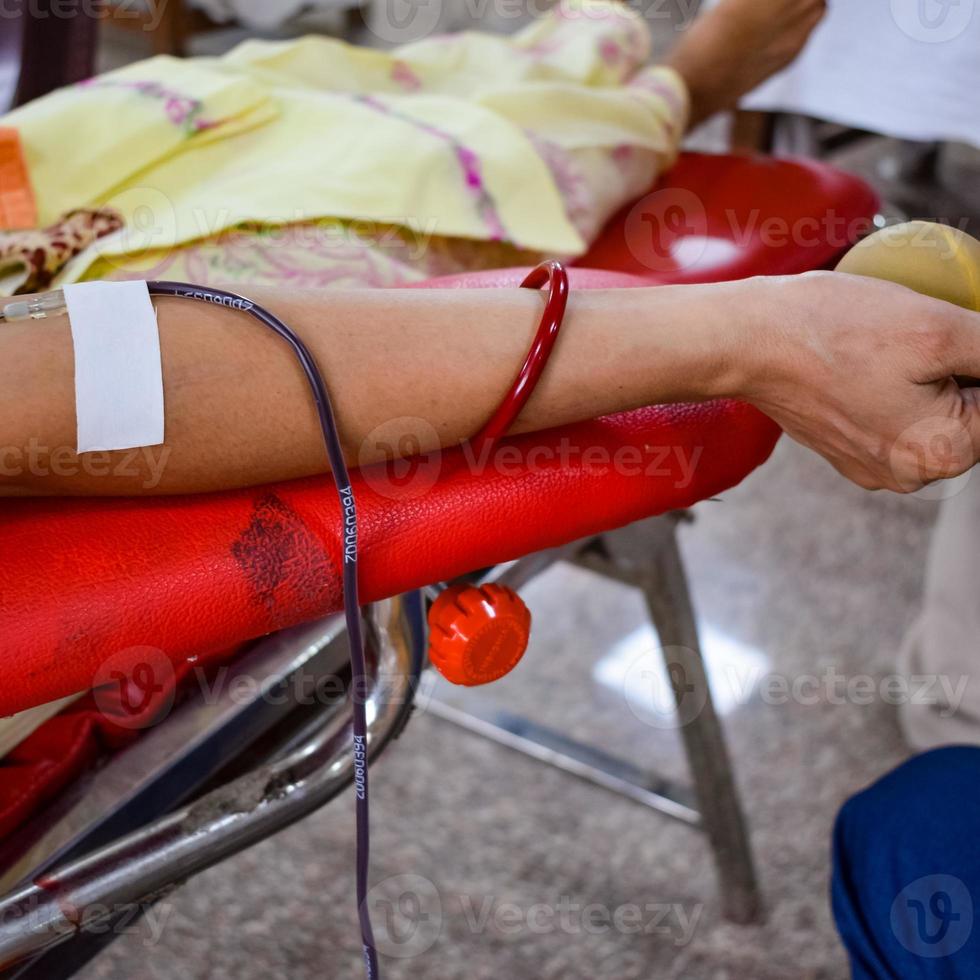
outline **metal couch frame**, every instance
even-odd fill
[[[336,797],[352,780],[348,654],[342,616],[281,632],[260,642],[230,666],[220,682],[180,705],[169,718],[67,793],[0,848],[0,977],[56,979],[71,976],[112,938],[112,921],[132,916],[192,876],[298,820]],[[724,915],[735,922],[754,922],[763,914],[750,847],[722,730],[712,703],[676,536],[679,514],[654,518],[480,573],[472,581],[492,580],[518,588],[558,560],[566,560],[641,589],[662,643],[677,705],[694,696],[702,706],[681,728],[694,791],[633,762],[617,758],[531,720],[482,706],[478,695],[468,700],[466,711],[431,697],[427,709],[461,726],[643,804],[706,833],[715,856]],[[425,662],[424,594],[412,593],[371,606],[366,621],[371,676],[369,754],[372,762],[407,723]],[[252,681],[247,699],[236,680]]]

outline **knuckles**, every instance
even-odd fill
[[[954,346],[954,332],[947,317],[937,315],[931,307],[923,310],[921,316],[915,319],[905,327],[905,341],[911,350],[915,351],[921,359],[931,364],[942,366],[948,362]],[[904,338],[898,338],[900,342]]]

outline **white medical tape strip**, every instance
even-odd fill
[[[146,283],[141,281],[91,282],[66,285],[64,291],[74,348],[76,413],[77,417],[77,452],[126,449],[161,444],[164,440],[164,400],[158,324]]]

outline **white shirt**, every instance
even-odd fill
[[[796,62],[788,69],[771,78],[743,100],[743,108],[799,113],[896,137],[920,141],[947,140],[968,142],[980,147],[980,0],[830,0],[829,12]]]

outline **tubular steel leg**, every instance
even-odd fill
[[[678,710],[679,724],[696,792],[704,830],[709,837],[715,857],[725,918],[738,923],[758,922],[764,915],[747,830],[722,729],[711,697],[689,591],[675,532],[675,522],[668,522],[669,530],[648,557],[649,571],[639,582],[662,646]],[[687,699],[696,698],[692,706]]]
[[[694,786],[691,800],[687,788],[627,761],[609,756],[562,733],[541,727],[532,719],[514,716],[468,693],[458,701],[433,695],[429,703],[433,712],[456,724],[700,828],[708,835],[718,872],[724,917],[736,923],[760,922],[764,915],[752,854],[722,728],[714,708],[701,651],[691,600],[676,536],[676,525],[686,514],[676,513],[649,519],[554,552],[530,556],[487,578],[518,588],[553,561],[563,559],[641,590],[661,642],[677,708],[678,722]]]
[[[307,738],[267,757],[251,770],[90,851],[31,874],[0,899],[0,968],[41,979],[68,973],[38,960],[67,940],[101,942],[121,914],[131,915],[199,872],[290,825],[334,798],[354,780],[355,759],[351,736],[351,698],[366,696],[369,720],[368,754],[372,762],[408,721],[423,661],[424,630],[418,594],[413,593],[371,605],[366,621],[371,687],[358,692],[347,689],[346,698],[327,698],[321,724],[306,726]],[[302,650],[317,645],[316,626],[296,629],[296,669],[306,669]],[[262,692],[289,693],[278,681],[290,679],[284,674]],[[339,636],[326,620],[324,644]]]

